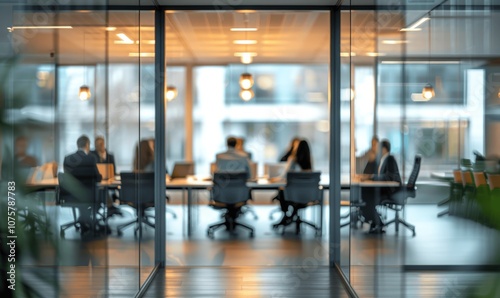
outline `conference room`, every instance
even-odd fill
[[[487,21],[495,24],[498,12],[495,5],[474,6],[460,0],[406,7],[345,3],[334,9],[321,5],[303,6],[255,7],[173,6],[142,4],[104,6],[97,0],[91,4],[71,4],[59,7],[11,5],[12,15],[2,20],[9,42],[9,53],[16,56],[4,90],[16,100],[5,101],[5,122],[14,129],[2,131],[2,173],[9,173],[7,157],[25,146],[23,154],[33,157],[35,164],[13,167],[26,188],[26,209],[34,208],[35,222],[27,226],[43,248],[44,258],[26,261],[26,266],[50,270],[56,276],[68,272],[65,288],[85,287],[78,279],[91,273],[90,286],[95,292],[141,291],[158,268],[225,267],[334,266],[360,296],[375,291],[382,296],[385,270],[464,270],[472,274],[498,266],[493,252],[484,254],[484,247],[497,245],[498,233],[484,212],[482,202],[464,182],[461,195],[452,171],[483,173],[487,185],[498,172],[498,86],[495,61],[499,46]],[[92,211],[103,229],[91,237],[84,236],[81,227],[72,223],[82,212],[61,195],[61,173],[67,172],[64,159],[78,150],[77,139],[86,134],[93,152],[100,136],[108,158],[113,155],[113,167],[99,165],[102,181],[94,183],[96,199]],[[313,171],[319,175],[298,216],[309,223],[273,228],[284,216],[276,197],[287,187],[285,155],[296,137],[308,142]],[[227,137],[244,139],[243,151],[249,153],[251,173],[244,190],[252,196],[235,214],[227,207],[216,204],[216,154],[227,151]],[[373,137],[389,141],[402,183],[361,181]],[[387,225],[381,234],[372,234],[363,214],[363,189],[399,187],[405,188],[403,201],[398,204],[381,204],[376,211]],[[139,177],[143,155],[150,155],[148,182]],[[229,219],[251,228],[228,228]],[[208,228],[222,220],[226,223],[219,229]],[[128,281],[112,286],[118,275]],[[474,33],[480,30],[491,34],[484,38]],[[30,218],[28,211],[19,218]]]

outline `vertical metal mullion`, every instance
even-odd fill
[[[154,155],[155,161],[154,167],[155,175],[155,230],[155,264],[159,264],[161,268],[165,266],[166,256],[166,244],[165,195],[166,184],[165,177],[166,170],[165,155],[165,133],[166,129],[165,116],[164,86],[165,82],[165,14],[163,9],[156,9],[155,12],[155,141],[155,151]]]
[[[329,175],[330,173],[329,205],[330,209],[329,238],[329,262],[331,267],[340,266],[340,223],[338,216],[340,213],[341,169],[340,147],[341,141],[341,117],[340,86],[341,72],[340,49],[340,8],[337,7],[330,10],[330,81],[330,142]]]

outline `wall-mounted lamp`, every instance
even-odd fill
[[[90,88],[86,85],[82,85],[79,90],[79,98],[81,101],[85,101],[90,99],[91,95]]]
[[[165,98],[166,96],[167,101],[171,101],[177,97],[178,93],[178,91],[176,87],[174,86],[167,86],[165,93]]]

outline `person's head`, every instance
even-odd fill
[[[300,140],[297,145],[295,155],[295,159],[297,163],[301,168],[303,170],[311,170],[312,168],[312,164],[311,160],[310,149],[308,143],[304,140]]]
[[[381,141],[382,154],[385,155],[386,153],[390,153],[391,149],[391,145],[389,140],[385,139]]]
[[[376,135],[372,137],[371,144],[371,149],[376,152],[377,151],[378,151],[379,140],[378,135],[377,137]]]
[[[15,148],[16,155],[22,155],[22,156],[26,155],[27,148],[28,146],[28,142],[26,138],[27,137],[21,136],[15,139]]]
[[[105,141],[103,136],[97,136],[95,139],[95,150],[100,153],[104,153],[106,149],[105,145]]]
[[[239,138],[236,138],[236,143],[235,147],[238,151],[239,150],[243,151],[244,149],[244,145],[245,139],[241,137],[237,137]]]
[[[235,148],[237,143],[237,139],[236,138],[231,136],[232,137],[228,137],[226,141],[228,149],[229,148]]]
[[[77,146],[79,150],[82,150],[88,153],[90,149],[90,139],[85,135],[81,135],[77,140]]]

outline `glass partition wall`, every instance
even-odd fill
[[[167,164],[170,170],[176,162],[186,161],[193,162],[195,170],[192,179],[201,181],[214,173],[212,167],[216,154],[227,150],[226,138],[230,136],[244,138],[244,150],[251,154],[251,160],[257,164],[255,179],[269,177],[268,166],[278,164],[295,136],[306,139],[310,146],[314,170],[319,171],[328,179],[329,141],[328,87],[329,73],[329,13],[324,11],[263,11],[227,10],[201,11],[166,11],[166,35],[167,87],[176,87],[178,96],[167,103],[167,147]],[[221,220],[221,211],[209,207],[210,194],[206,189],[192,191],[192,204],[187,208],[187,191],[171,189],[167,191],[170,201],[168,208],[177,211],[177,219],[167,214],[167,265],[180,266],[184,265],[225,266],[300,265],[304,258],[312,256],[316,248],[324,250],[317,262],[326,266],[328,260],[327,253],[328,229],[323,229],[323,238],[314,238],[313,231],[304,226],[302,238],[293,236],[292,227],[284,236],[270,227],[282,218],[279,208],[271,199],[277,195],[277,189],[253,190],[249,210],[237,219],[255,228],[254,240],[243,230],[238,230],[238,237],[231,237],[224,228],[216,232],[213,241],[206,236],[208,226]],[[245,72],[252,76],[251,97],[244,100],[241,95],[240,78]],[[308,220],[319,221],[319,211],[314,207],[304,213]],[[294,28],[303,30],[304,34],[298,37],[293,34]],[[325,207],[324,228],[329,220]],[[329,198],[324,190],[326,205]],[[283,250],[289,251],[285,256]]]
[[[488,173],[498,172],[498,148],[494,133],[497,109],[498,87],[495,77],[495,65],[499,44],[493,36],[498,11],[489,2],[479,6],[469,5],[467,1],[446,1],[438,5],[415,9],[411,6],[386,6],[360,9],[352,1],[344,5],[343,14],[352,21],[343,23],[342,34],[350,38],[350,49],[342,50],[349,57],[350,75],[341,76],[345,86],[350,85],[354,92],[352,126],[354,150],[353,159],[355,173],[363,173],[366,162],[361,156],[370,148],[370,141],[373,135],[390,141],[392,154],[396,159],[403,184],[407,188],[417,154],[422,159],[416,184],[416,194],[407,199],[404,211],[399,212],[399,217],[415,227],[415,233],[400,223],[398,232],[393,224],[388,225],[382,235],[369,235],[367,225],[350,225],[350,283],[359,295],[409,295],[410,288],[402,286],[386,288],[384,279],[389,278],[396,283],[403,285],[412,277],[402,274],[410,270],[467,270],[476,272],[482,268],[498,265],[494,250],[485,251],[484,246],[496,247],[499,235],[484,210],[479,197],[481,191],[473,184],[466,184],[470,192],[457,192],[457,184],[453,183],[452,170],[460,170],[459,175],[475,174],[487,177]],[[384,222],[395,218],[397,212],[387,207],[376,209]],[[353,203],[360,195],[351,184],[351,210],[358,210]],[[428,98],[424,91],[431,91]]]
[[[16,259],[20,276],[34,275],[45,281],[38,291],[48,297],[77,292],[90,296],[104,296],[138,292],[155,265],[154,206],[144,201],[152,186],[142,182],[137,174],[129,184],[139,186],[126,196],[118,185],[122,174],[138,172],[133,162],[150,153],[155,136],[154,93],[155,80],[154,61],[155,19],[153,11],[106,11],[104,1],[84,10],[52,10],[53,7],[31,7],[26,10],[21,6],[13,6],[7,22],[9,44],[5,48],[11,49],[12,56],[7,54],[2,61],[2,73],[8,73],[2,92],[3,96],[2,112],[6,125],[2,129],[2,182],[6,182],[11,173],[18,173],[19,208],[17,232],[25,234],[18,246],[24,257]],[[79,203],[75,206],[71,198],[81,192],[70,187],[68,199],[61,194],[62,184],[58,183],[71,167],[64,159],[78,150],[77,139],[85,134],[90,140],[90,150],[98,150],[96,143],[104,141],[106,154],[98,152],[97,162],[114,163],[114,170],[99,170],[103,180],[94,185],[96,194],[92,196],[91,221],[95,226],[88,231],[82,224],[68,225],[68,229],[62,231],[63,224],[76,220],[80,222],[85,208]],[[149,221],[152,226],[135,223],[137,217]],[[17,163],[22,160],[20,153],[31,157],[25,163]],[[129,222],[133,223],[125,229],[120,227]],[[142,140],[147,146],[138,146]]]

